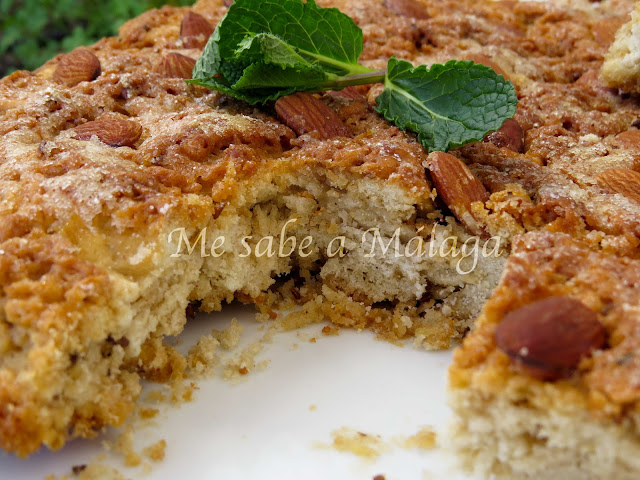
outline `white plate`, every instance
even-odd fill
[[[200,381],[193,402],[176,407],[163,407],[154,427],[144,427],[136,432],[136,448],[140,449],[162,438],[167,441],[166,458],[145,475],[144,468],[125,468],[120,457],[110,453],[104,462],[114,466],[129,478],[178,479],[264,480],[371,479],[378,474],[384,474],[387,480],[436,479],[458,480],[471,479],[455,471],[455,461],[440,450],[408,450],[393,444],[394,438],[413,435],[423,426],[432,426],[439,431],[444,430],[451,414],[445,403],[446,368],[451,358],[451,352],[430,352],[414,350],[410,345],[402,348],[375,339],[373,333],[342,330],[338,336],[324,336],[320,332],[323,325],[314,325],[304,330],[277,334],[272,344],[268,344],[257,360],[270,360],[266,370],[253,372],[243,383],[235,384],[216,378]],[[0,458],[0,479],[42,479],[49,474],[68,474],[73,465],[86,464],[105,452],[101,441],[114,435],[112,431],[95,440],[75,440],[58,452],[41,451],[25,461],[3,454]],[[252,308],[231,306],[220,313],[200,316],[191,322],[181,337],[184,351],[212,328],[224,329],[235,316],[245,328],[241,345],[261,338]],[[343,427],[380,436],[391,449],[373,461],[320,446],[332,444],[331,432]],[[318,338],[315,344],[306,339],[312,336]]]

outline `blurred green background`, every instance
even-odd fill
[[[0,0],[0,78],[17,69],[34,69],[58,53],[69,51],[78,46],[89,44],[105,36],[116,35],[118,27],[127,20],[151,8],[156,8],[166,4],[173,5],[192,5],[195,0]]]

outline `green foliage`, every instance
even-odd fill
[[[428,68],[424,66],[414,67],[408,62],[392,58],[389,62],[384,92],[376,99],[377,106],[376,111],[401,128],[417,132],[419,141],[429,150],[446,151],[484,138],[487,132],[499,129],[507,118],[511,118],[516,113],[517,98],[512,84],[488,67],[468,61],[450,61],[443,65],[436,64]]]
[[[127,20],[142,13],[148,9],[160,7],[165,4],[178,5],[190,5],[195,0],[0,0],[0,77],[20,68],[34,69],[60,52],[69,51],[78,46],[90,44],[105,36],[115,35],[119,27]]]
[[[414,67],[408,62],[391,57],[387,70],[374,71],[357,63],[363,48],[362,32],[350,17],[333,8],[321,8],[312,0],[236,0],[216,29],[195,66],[191,82],[221,91],[252,104],[265,103],[297,91],[337,90],[352,85],[384,82],[385,89],[377,99],[377,112],[402,129],[413,131],[426,149],[444,151],[483,139],[486,134],[500,128],[506,119],[514,115],[518,101],[513,84],[494,72],[491,68],[468,61],[451,61],[443,65]]]

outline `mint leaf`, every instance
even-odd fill
[[[220,37],[219,42],[220,53],[224,59],[241,55],[240,45],[248,37],[258,34],[271,34],[272,38],[278,38],[292,50],[311,64],[315,64],[325,72],[340,75],[345,75],[369,71],[357,63],[363,48],[362,31],[355,24],[351,18],[334,8],[321,8],[312,0],[303,3],[301,0],[239,0],[232,4],[218,28]]]
[[[507,118],[511,118],[515,113],[518,100],[513,85],[488,67],[468,61],[450,61],[443,65],[413,67],[409,62],[392,58],[389,61],[384,91],[376,100],[377,106],[376,111],[402,129],[410,130],[418,134],[418,140],[429,151],[444,151],[483,139],[488,132],[499,129]]]
[[[281,0],[277,2],[258,0],[238,0],[231,7],[214,32],[196,65],[191,83],[195,83],[225,92],[253,104],[266,102],[297,91],[318,91],[330,88],[343,76],[366,73],[372,71],[357,63],[363,47],[362,32],[348,16],[333,8],[321,8],[312,0],[305,3],[299,0]]]
[[[309,61],[296,52],[296,49],[277,36],[269,33],[259,33],[246,38],[239,43],[234,53],[235,58],[250,60],[256,62],[263,62],[267,64],[278,65],[284,68],[289,67],[310,70],[315,70],[322,72],[321,68],[315,66]]]

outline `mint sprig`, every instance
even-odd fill
[[[452,61],[439,65],[414,67],[408,62],[391,57],[387,70],[377,71],[358,64],[363,48],[362,32],[352,19],[335,8],[321,8],[312,0],[236,0],[222,19],[197,62],[190,82],[223,92],[252,104],[262,104],[297,91],[313,92],[342,89],[349,86],[384,82],[385,90],[376,100],[376,111],[402,129],[417,133],[418,139],[427,150],[447,151],[471,142],[482,140],[487,133],[499,129],[506,120],[515,114],[517,99],[513,85],[488,67],[468,61]]]
[[[376,100],[377,106],[376,111],[402,129],[407,129],[417,133],[419,142],[430,150],[444,151],[483,139],[488,132],[499,129],[507,118],[512,118],[516,111],[517,99],[512,85],[494,72],[491,68],[468,61],[450,61],[443,65],[436,64],[428,68],[424,66],[414,67],[408,62],[391,57],[388,66],[388,72],[384,81],[385,89]]]

